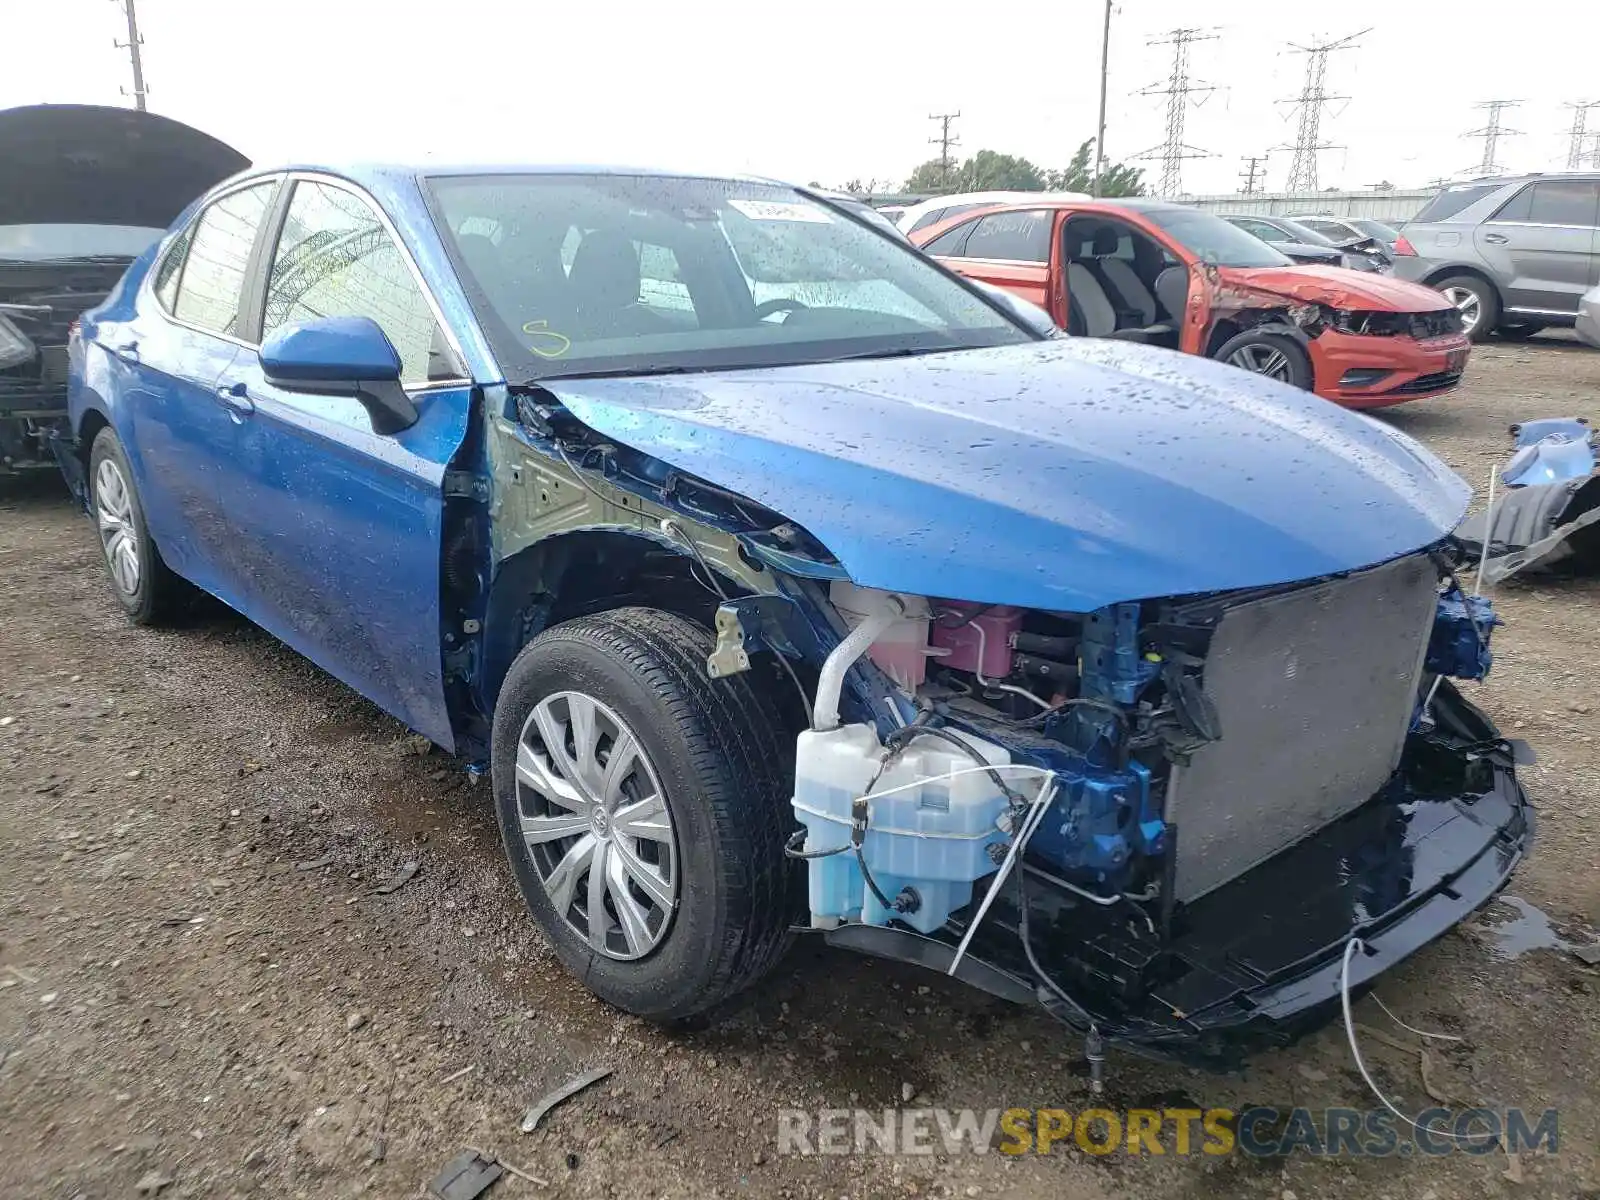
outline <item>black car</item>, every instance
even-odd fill
[[[1336,244],[1333,240],[1293,220],[1276,216],[1240,215],[1222,215],[1224,219],[1268,243],[1298,263],[1344,266],[1354,270],[1380,271],[1385,263],[1375,255],[1362,251],[1359,247]]]
[[[158,241],[187,204],[220,180],[250,164],[245,157],[223,143],[184,124],[151,113],[95,106],[43,105],[0,110],[0,320],[0,475],[55,463],[49,445],[51,434],[65,415],[68,330],[80,313],[104,300],[133,260]]]

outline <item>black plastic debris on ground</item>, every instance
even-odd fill
[[[428,1194],[438,1200],[473,1200],[484,1193],[505,1173],[505,1169],[499,1162],[485,1158],[474,1151],[465,1151],[451,1160],[430,1183]]]
[[[1492,585],[1520,572],[1583,575],[1600,574],[1600,475],[1512,489],[1496,500],[1492,510],[1468,517],[1457,530],[1457,537],[1474,560],[1482,554],[1484,542],[1488,540],[1488,557],[1483,570],[1483,585]]]

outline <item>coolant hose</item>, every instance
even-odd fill
[[[905,608],[899,596],[887,596],[882,608],[864,618],[828,655],[819,674],[813,710],[813,730],[824,731],[838,728],[840,722],[838,709],[844,679],[848,670],[887,629],[904,616]]]

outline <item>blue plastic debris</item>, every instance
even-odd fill
[[[1491,600],[1477,594],[1469,598],[1454,586],[1439,598],[1435,621],[1430,637],[1424,667],[1429,672],[1461,679],[1480,680],[1486,677],[1492,666],[1490,639],[1493,627],[1504,623],[1494,611]]]
[[[1594,436],[1585,417],[1544,418],[1513,424],[1508,428],[1514,439],[1514,453],[1501,474],[1502,481],[1511,488],[1549,484],[1590,475],[1597,464],[1593,442]]]

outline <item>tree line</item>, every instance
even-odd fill
[[[1026,158],[983,149],[959,163],[950,162],[948,170],[940,159],[932,159],[919,165],[905,182],[904,191],[912,193],[947,193],[1003,190],[1092,192],[1094,138],[1081,142],[1065,169],[1041,168]],[[1102,177],[1101,195],[1107,197],[1136,196],[1144,194],[1144,169],[1107,161]]]

